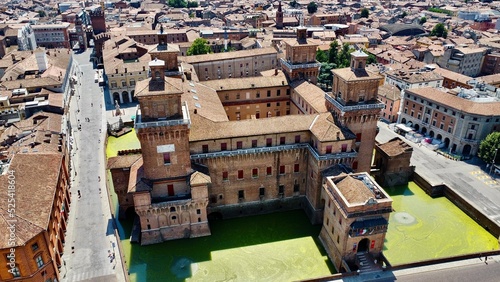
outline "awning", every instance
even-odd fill
[[[378,226],[388,225],[388,221],[384,218],[380,217],[381,218],[367,219],[369,220],[356,221],[351,224],[351,228],[354,229],[361,229],[373,227]]]

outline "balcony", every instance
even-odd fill
[[[288,69],[292,70],[297,69],[314,68],[318,68],[322,65],[319,63],[312,63],[296,64],[292,64],[289,62],[288,62],[282,58],[280,60],[282,65],[283,65]]]
[[[152,121],[142,121],[142,117],[141,112],[139,107],[137,107],[135,120],[134,125],[135,130],[140,129],[155,127],[171,126],[182,125],[188,125],[188,129],[190,126],[190,119],[186,104],[185,106],[184,104],[182,107],[183,116],[182,118],[174,119],[159,119]]]
[[[223,151],[210,153],[192,154],[190,158],[191,160],[212,158],[223,157],[230,157],[240,155],[252,154],[266,152],[275,152],[287,150],[301,149],[306,148],[314,156],[316,160],[327,160],[349,158],[353,158],[357,157],[357,151],[336,153],[323,155],[319,155],[314,148],[313,148],[307,143],[301,143],[299,144],[282,145],[271,147],[262,147],[256,148],[240,149],[229,151]]]
[[[191,201],[191,194],[182,194],[184,195],[179,195],[167,197],[153,197],[151,200],[152,204],[150,205],[154,208],[167,208],[173,206],[182,205],[186,205],[190,203]]]
[[[385,105],[384,104],[377,101],[377,102],[373,103],[367,102],[366,104],[346,105],[342,105],[341,103],[331,96],[329,94],[325,93],[325,99],[328,101],[343,112],[355,111],[360,110],[381,109],[383,109]]]

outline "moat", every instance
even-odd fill
[[[318,239],[321,226],[311,226],[303,210],[285,212],[210,222],[212,236],[193,239],[175,240],[156,245],[144,246],[129,243],[132,221],[119,221],[119,228],[124,255],[132,281],[291,281],[328,275],[335,271]],[[393,265],[425,260],[493,250],[498,248],[498,241],[445,197],[432,199],[413,182],[408,185],[386,190],[393,199],[393,209],[396,211],[391,214],[384,250],[384,254]],[[117,150],[139,148],[134,131],[118,139],[109,137],[108,146],[108,157],[116,155]],[[116,195],[112,194],[113,201],[116,207]]]

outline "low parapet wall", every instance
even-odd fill
[[[415,183],[416,183],[429,195],[434,198],[444,196],[448,199],[458,207],[465,213],[494,236],[499,239],[500,233],[500,226],[494,221],[490,219],[487,215],[483,214],[481,210],[474,206],[474,204],[466,199],[458,192],[444,183],[438,184],[432,184],[424,177],[415,172],[413,178]]]

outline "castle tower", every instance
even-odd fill
[[[279,29],[283,29],[283,14],[281,1],[279,1],[278,11],[276,13],[276,28]]]
[[[299,80],[309,80],[313,83],[316,83],[321,64],[316,62],[316,52],[318,45],[313,43],[309,43],[307,39],[307,29],[304,27],[297,27],[297,38],[285,41],[285,59],[281,58],[282,70],[290,81]]]
[[[137,116],[135,125],[137,134],[141,144],[144,162],[144,173],[146,178],[154,181],[159,179],[185,177],[191,172],[190,158],[189,153],[189,127],[190,123],[189,116],[186,106],[181,104],[182,86],[180,79],[166,79],[165,74],[165,61],[156,59],[149,63],[151,78],[137,84],[135,95],[139,99],[140,109]],[[168,195],[171,196],[175,195],[175,191],[168,190]]]
[[[333,112],[337,123],[341,126],[345,126],[351,130],[356,136],[356,149],[358,152],[357,162],[354,162],[353,169],[360,171],[370,171],[373,152],[375,144],[375,138],[377,131],[377,122],[380,115],[380,111],[385,106],[377,100],[378,88],[379,84],[383,81],[383,76],[366,70],[366,64],[368,57],[363,51],[356,51],[351,54],[351,65],[347,68],[332,70],[333,78],[332,94],[326,96],[326,107]]]
[[[157,58],[165,63],[164,70],[164,75],[171,77],[181,77],[181,73],[179,69],[178,57],[180,53],[179,45],[168,43],[168,34],[164,30],[162,25],[158,33],[158,40],[159,44],[153,49],[149,51],[151,58]]]
[[[325,202],[323,225],[320,234],[320,239],[327,253],[338,272],[345,272],[344,262],[351,266],[356,265],[361,268],[359,261],[367,261],[369,265],[362,265],[372,270],[382,268],[374,263],[374,259],[379,259],[382,252],[390,214],[392,210],[392,198],[366,173],[361,173],[328,177],[322,191],[322,198]]]
[[[211,182],[210,176],[192,170],[191,166],[189,142],[189,133],[191,121],[187,104],[181,102],[181,97],[183,93],[183,83],[181,79],[168,77],[167,66],[163,60],[155,59],[149,63],[151,77],[137,83],[135,92],[139,102],[139,107],[136,115],[135,128],[139,140],[141,144],[142,158],[142,164],[130,173],[129,188],[128,193],[133,193],[134,208],[140,218],[141,230],[141,244],[146,245],[179,238],[190,238],[210,235],[206,209],[208,202],[208,186]]]

